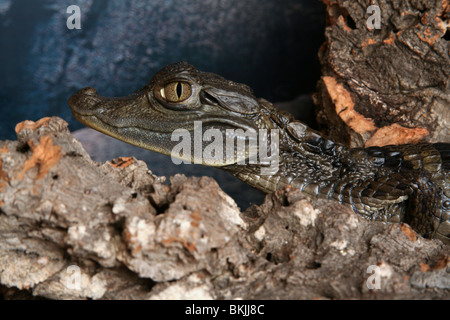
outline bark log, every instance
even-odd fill
[[[264,203],[241,212],[231,198],[223,192],[214,180],[208,177],[190,178],[176,174],[167,185],[165,178],[154,176],[144,163],[132,157],[101,163],[92,161],[79,142],[71,135],[63,119],[52,117],[33,122],[27,121],[16,126],[18,141],[0,141],[0,293],[4,298],[101,299],[332,299],[450,298],[450,248],[439,241],[423,239],[405,224],[386,224],[366,221],[347,208],[332,201],[311,199],[295,189],[288,187],[266,197]]]
[[[450,17],[450,3],[446,0],[423,1],[383,0],[375,2],[361,0],[322,0],[327,6],[328,26],[325,33],[326,41],[320,49],[319,58],[322,65],[322,77],[318,84],[316,99],[318,123],[328,135],[339,139],[341,143],[353,146],[379,146],[393,144],[415,143],[423,140],[431,142],[450,142],[450,88],[449,84],[450,72],[450,63],[447,25]],[[370,28],[379,11],[380,27]],[[374,9],[369,9],[370,4],[376,4]]]

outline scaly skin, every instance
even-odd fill
[[[286,113],[280,112],[268,101],[255,98],[250,88],[245,85],[232,82],[214,74],[201,72],[185,62],[180,62],[166,67],[157,73],[146,86],[129,96],[120,98],[108,98],[98,95],[94,88],[84,88],[69,99],[69,104],[76,119],[88,126],[125,142],[168,155],[179,142],[170,139],[175,129],[185,129],[194,136],[194,121],[201,121],[203,133],[208,129],[219,129],[225,137],[228,129],[240,129],[254,134],[260,129],[279,132],[279,162],[278,171],[270,175],[261,175],[261,169],[267,164],[249,164],[250,151],[241,152],[235,147],[233,151],[235,157],[227,161],[207,161],[197,154],[179,155],[184,160],[218,167],[229,172],[248,184],[264,192],[269,193],[289,184],[312,196],[333,199],[349,206],[357,213],[369,219],[390,222],[405,222],[425,237],[440,239],[450,244],[450,144],[440,143],[361,148],[349,148],[327,139]],[[203,149],[210,143],[200,140]],[[247,165],[242,165],[240,161],[244,160]]]

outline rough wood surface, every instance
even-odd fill
[[[299,191],[289,187],[266,197],[264,203],[241,212],[231,198],[224,193],[212,178],[187,178],[182,175],[171,176],[169,184],[164,183],[165,178],[154,176],[144,163],[131,157],[102,163],[92,161],[79,142],[71,135],[62,119],[52,117],[35,122],[27,121],[16,126],[18,141],[0,141],[0,293],[4,298],[99,299],[333,299],[450,298],[450,248],[439,241],[422,239],[405,224],[387,224],[366,221],[336,202],[310,199]],[[73,275],[70,266],[79,268],[79,287],[70,287]],[[379,284],[379,289],[369,289],[368,283]]]
[[[319,56],[322,66],[322,77],[318,84],[318,91],[315,98],[318,111],[317,117],[319,124],[327,134],[345,144],[353,146],[379,146],[393,144],[415,143],[422,140],[433,142],[450,142],[450,84],[450,63],[447,25],[450,17],[450,5],[448,0],[419,1],[407,0],[381,0],[376,2],[361,0],[322,0],[327,6],[328,26],[325,33],[326,41],[320,49]],[[380,28],[369,29],[366,22],[374,17],[374,11],[367,10],[371,4],[377,5],[380,13]]]

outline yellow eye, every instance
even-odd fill
[[[175,81],[167,84],[163,87],[160,90],[160,96],[168,102],[173,103],[181,102],[187,99],[191,96],[192,92],[191,86],[188,83],[179,81]]]

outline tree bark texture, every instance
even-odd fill
[[[322,67],[322,77],[318,84],[318,91],[315,97],[318,123],[327,134],[343,143],[354,147],[412,143],[421,141],[436,142],[450,142],[450,89],[449,85],[450,71],[449,45],[447,28],[450,16],[450,5],[448,0],[417,1],[413,0],[382,0],[378,1],[354,0],[321,0],[327,5],[327,17],[326,40],[319,52],[319,57]],[[379,12],[380,26],[372,28]]]
[[[16,126],[17,141],[0,141],[0,293],[4,298],[99,299],[388,299],[396,298],[439,299],[450,298],[450,248],[438,240],[423,239],[405,224],[388,224],[366,221],[347,208],[333,201],[312,199],[293,188],[288,187],[266,197],[262,205],[254,205],[242,213],[232,199],[224,193],[212,178],[176,175],[167,180],[152,174],[144,163],[132,157],[101,163],[93,162],[81,145],[70,133],[64,120],[54,117],[22,122]]]

